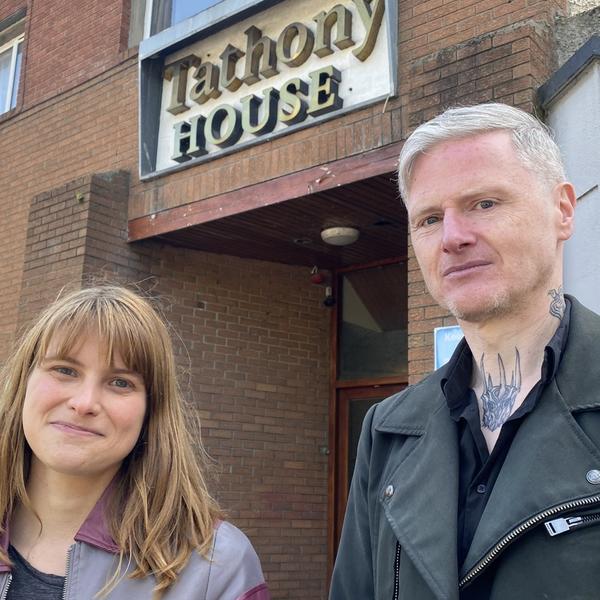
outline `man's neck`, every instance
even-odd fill
[[[548,292],[547,298],[540,298],[517,312],[501,316],[483,323],[460,323],[473,356],[473,365],[471,385],[478,399],[482,431],[491,452],[503,424],[522,404],[529,392],[540,379],[545,347],[554,335],[564,312],[564,301],[561,288],[557,287]]]

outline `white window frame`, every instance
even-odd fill
[[[146,39],[151,36],[152,20],[153,8],[154,4],[154,0],[146,0],[145,12],[144,19],[143,38]]]
[[[0,47],[0,55],[11,48],[12,51],[7,90],[6,102],[4,107],[0,107],[0,114],[4,114],[11,110],[13,95],[15,77],[21,74],[16,73],[17,50],[20,43],[24,42],[24,33],[23,33],[10,40],[10,41]]]

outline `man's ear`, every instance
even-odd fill
[[[567,182],[562,182],[556,186],[554,191],[555,197],[556,207],[559,212],[558,230],[559,240],[565,241],[571,237],[574,229],[574,221],[576,202],[576,196],[574,188],[572,184]]]

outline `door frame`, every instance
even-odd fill
[[[339,299],[341,277],[348,272],[407,262],[407,256],[401,256],[338,269],[332,272],[333,297],[338,299],[331,312],[330,327],[330,378],[328,487],[327,576],[328,587],[330,581],[347,499],[347,438],[347,434],[340,425],[340,416],[344,417],[347,425],[347,405],[341,409],[345,414],[340,414],[340,396],[348,398],[352,390],[370,390],[373,396],[377,394],[376,390],[389,386],[391,395],[393,386],[401,389],[409,384],[402,376],[338,381],[338,363],[339,321],[341,317],[341,303]],[[343,481],[346,481],[346,488],[341,487]],[[341,452],[346,453],[340,461]]]

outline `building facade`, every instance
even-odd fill
[[[399,151],[410,130],[450,105],[499,100],[531,111],[538,110],[538,90],[558,67],[555,29],[570,7],[566,0],[231,0],[200,2],[156,0],[4,0],[0,5],[0,177],[1,245],[0,352],[4,358],[22,326],[65,286],[80,286],[97,280],[126,281],[160,297],[172,326],[183,380],[191,406],[202,418],[204,443],[215,460],[213,489],[233,521],[249,535],[259,553],[274,599],[325,599],[362,417],[370,404],[417,380],[433,368],[433,329],[455,323],[428,295],[409,244],[406,217],[393,176]]]

